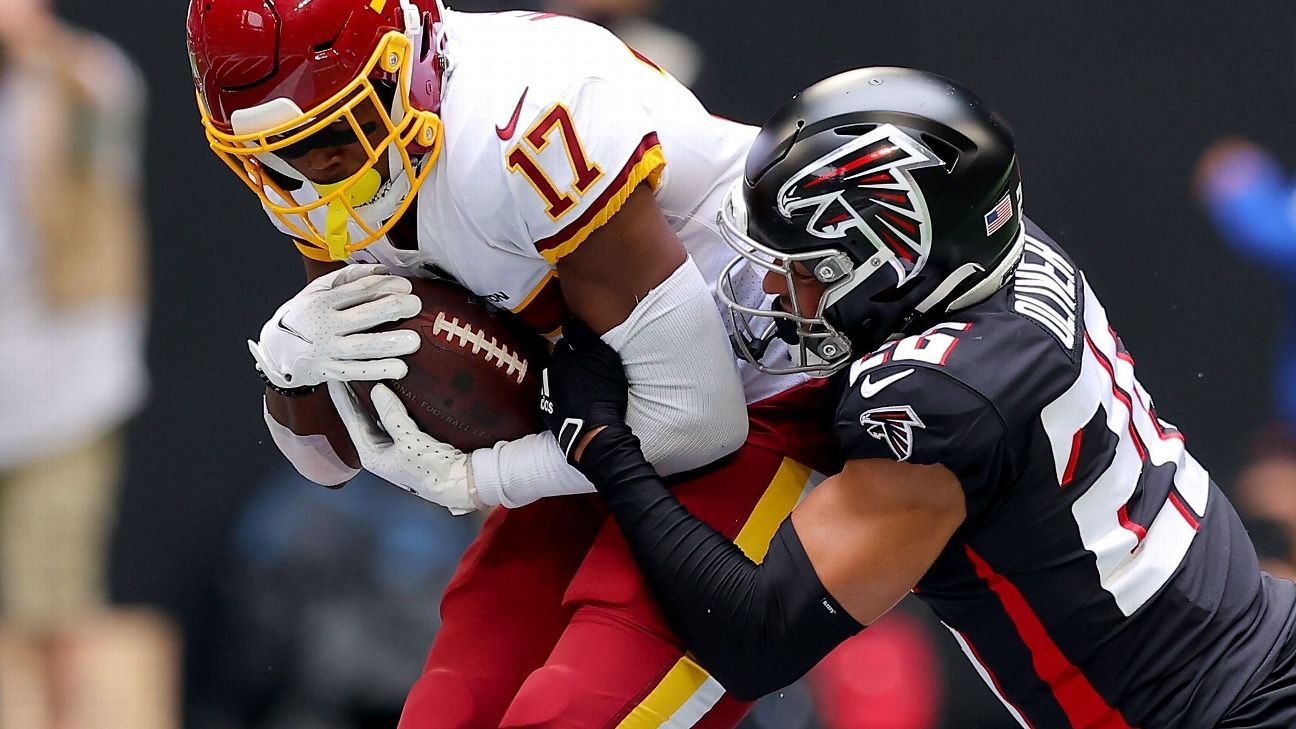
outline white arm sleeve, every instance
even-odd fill
[[[704,466],[738,449],[747,438],[748,420],[743,389],[729,341],[709,289],[691,257],[638,304],[625,321],[601,337],[622,357],[631,388],[626,421],[639,437],[645,455],[664,476]],[[522,506],[543,497],[594,491],[592,485],[565,461],[552,434],[546,432],[471,453],[474,481],[481,500],[488,505]]]
[[[509,508],[517,508],[545,497],[595,492],[595,488],[581,473],[567,463],[552,433],[545,432],[526,436],[513,441],[503,441],[490,448],[478,449],[470,454],[470,459],[473,483],[478,499],[486,506],[502,505]]]
[[[747,440],[748,419],[744,394],[732,347],[708,286],[690,256],[675,272],[645,297],[623,323],[604,334],[601,338],[621,355],[631,389],[626,420],[641,441],[643,453],[661,475],[669,475],[701,467],[737,450]]]
[[[333,487],[346,483],[358,474],[360,470],[349,467],[337,454],[325,435],[298,435],[274,419],[263,400],[263,416],[274,443],[302,476],[321,485]]]

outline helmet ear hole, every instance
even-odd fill
[[[847,136],[852,137],[863,136],[874,129],[879,125],[870,123],[868,124],[855,124],[834,129],[834,133],[839,136]]]
[[[425,62],[433,50],[432,33],[432,29],[433,21],[431,13],[423,13],[421,46],[419,58],[420,63]]]
[[[930,134],[925,133],[920,135],[921,140],[942,162],[947,173],[952,173],[961,155],[960,150],[952,144],[940,138]]]
[[[763,156],[768,158],[759,169],[753,170],[750,163],[755,160],[762,159],[762,155],[754,155],[749,153],[745,178],[750,182],[754,183],[759,180],[771,169],[786,157],[798,140],[805,127],[805,122],[798,119],[791,134]]]
[[[897,287],[888,287],[877,293],[870,296],[870,301],[877,303],[889,303],[902,300],[915,290],[920,287],[927,277],[921,274]]]

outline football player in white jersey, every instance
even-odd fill
[[[732,727],[746,709],[692,661],[652,600],[615,526],[588,495],[594,488],[568,464],[547,432],[465,454],[416,430],[390,391],[378,384],[373,395],[388,437],[352,405],[345,382],[401,378],[419,338],[412,332],[362,333],[380,323],[408,318],[420,308],[404,276],[450,277],[545,334],[555,334],[568,315],[584,321],[621,355],[633,381],[629,417],[657,469],[682,476],[676,493],[709,522],[758,556],[822,464],[808,460],[830,436],[828,412],[805,407],[827,393],[804,377],[772,378],[732,357],[713,285],[730,256],[714,222],[727,190],[738,177],[755,129],[712,116],[668,74],[597,26],[546,13],[457,14],[434,0],[193,0],[187,33],[200,109],[210,146],[260,198],[273,223],[302,251],[311,282],[273,315],[250,348],[267,387],[264,417],[276,444],[307,478],[340,487],[362,467],[454,512],[495,507],[444,597],[440,633],[405,709],[402,727],[601,727],[615,724]],[[732,274],[735,295],[755,308],[769,303],[755,272]]]

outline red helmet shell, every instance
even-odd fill
[[[356,79],[363,71],[386,32],[406,32],[405,5],[412,6],[421,14],[425,30],[416,42],[417,50],[410,102],[419,109],[439,111],[440,63],[431,53],[435,27],[441,17],[436,0],[206,0],[191,0],[186,28],[196,86],[215,126],[230,131],[232,113],[280,98],[289,99],[304,111],[315,109]],[[381,80],[394,80],[396,75],[379,73]]]

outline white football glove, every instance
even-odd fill
[[[355,446],[364,469],[428,501],[444,507],[456,516],[485,508],[474,490],[469,459],[465,453],[421,431],[411,418],[397,396],[386,385],[378,384],[372,388],[371,399],[386,434],[380,432],[370,417],[362,410],[346,383],[330,380],[328,386],[330,396]]]
[[[384,265],[349,265],[314,280],[279,308],[262,329],[260,342],[249,341],[248,345],[259,369],[274,386],[287,389],[317,385],[326,380],[369,380],[400,379],[407,374],[407,364],[396,358],[418,350],[420,339],[416,331],[404,330],[375,333],[366,331],[380,324],[412,317],[422,309],[419,298],[411,294],[412,286],[408,279],[388,274]]]

